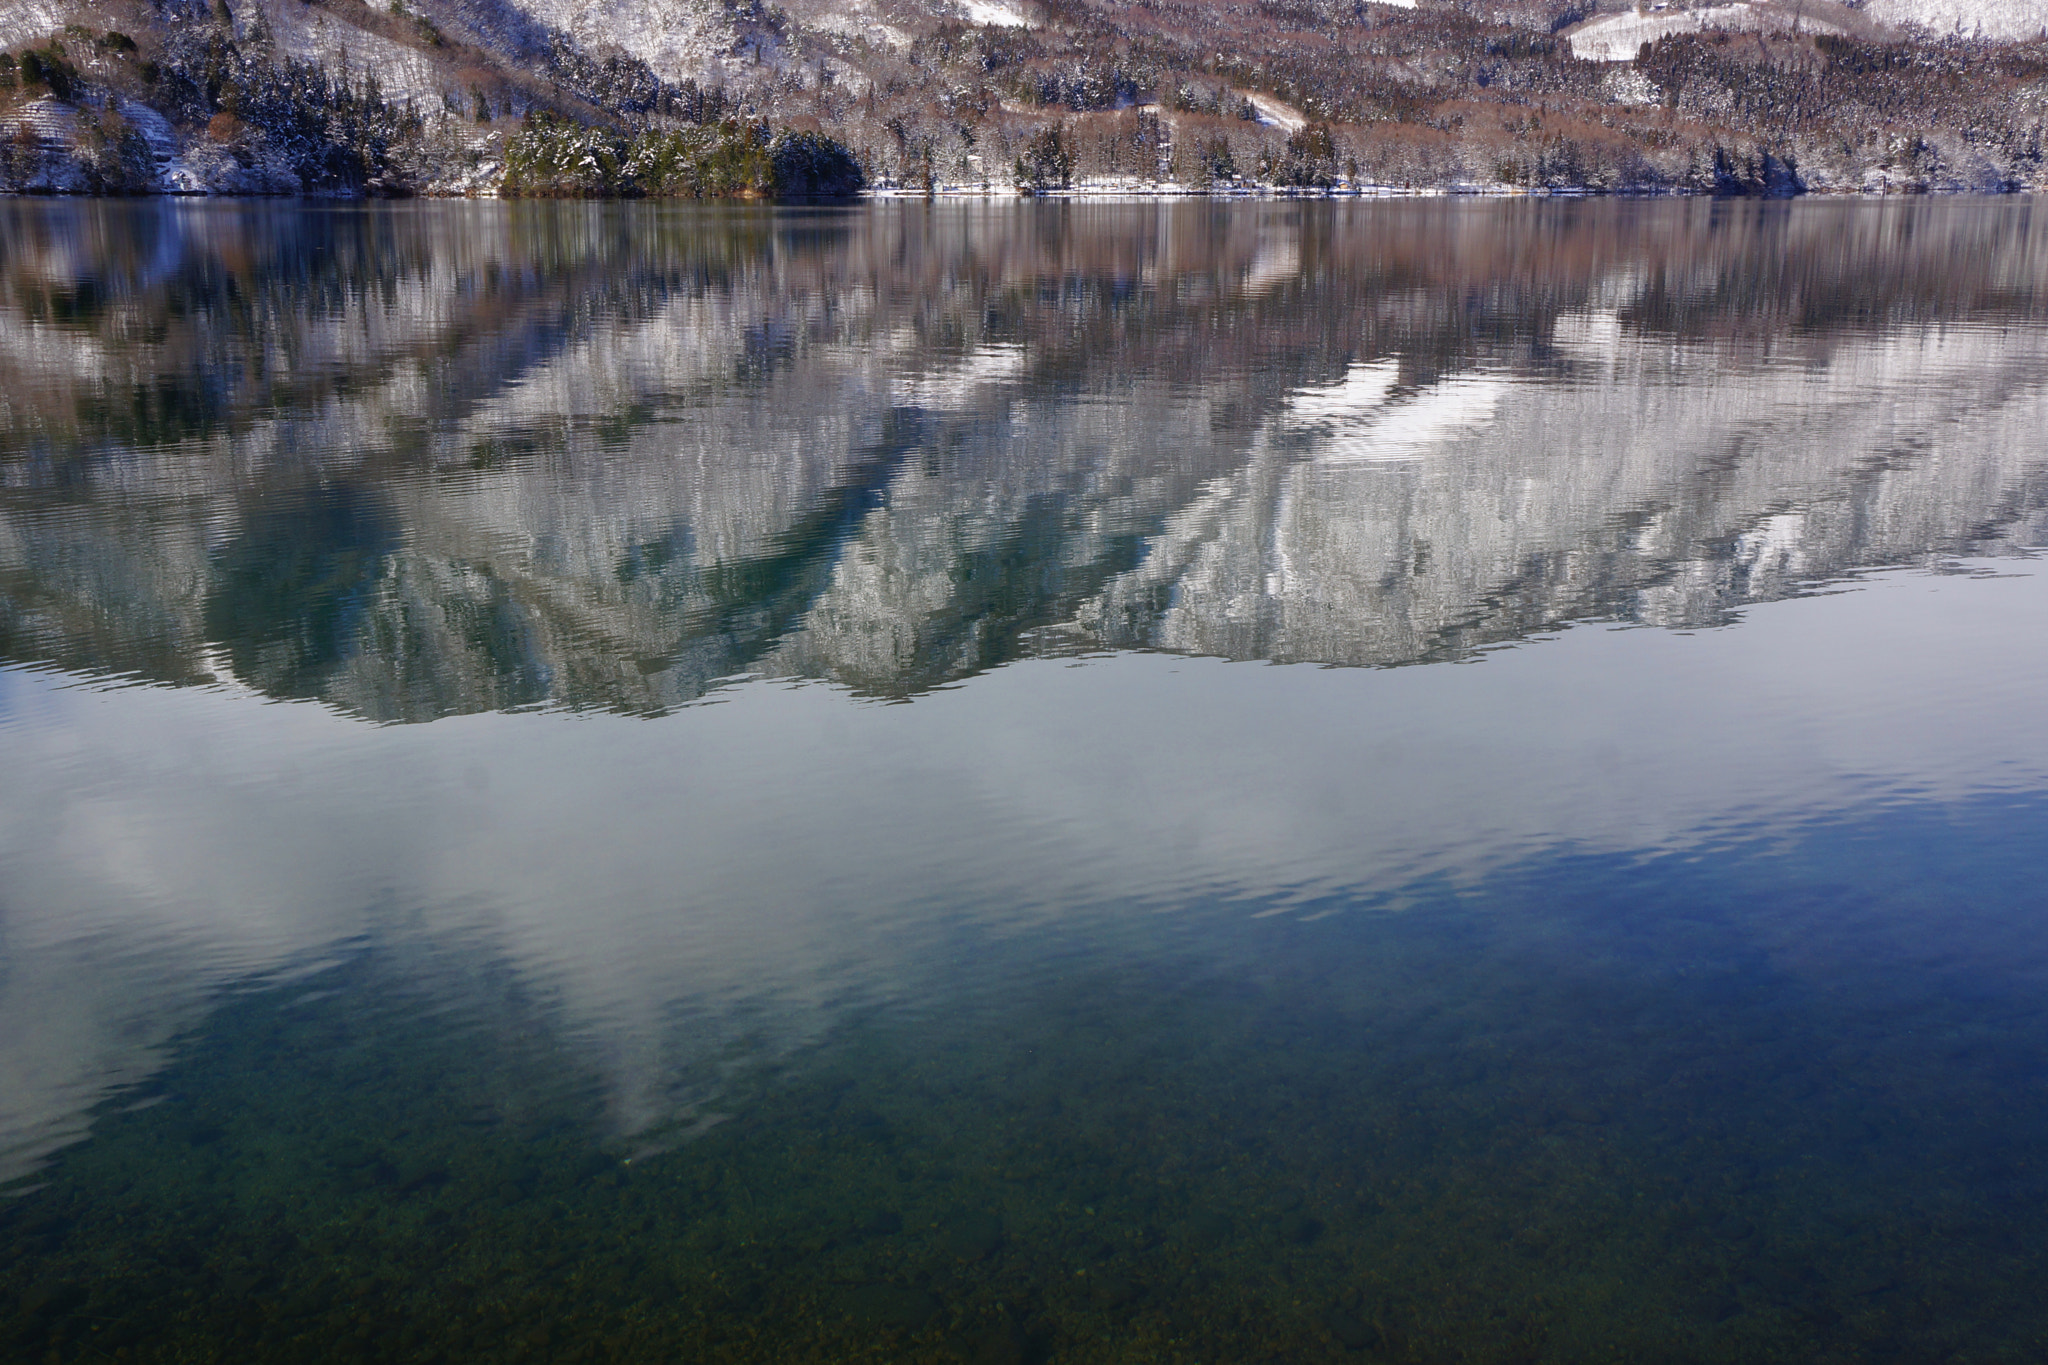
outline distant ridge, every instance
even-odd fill
[[[2048,186],[2048,0],[1737,0],[1617,5],[1613,0],[1256,0],[1139,4],[1125,0],[207,0],[0,0],[0,191],[73,193],[501,193],[826,195],[859,191],[1032,193],[1673,192],[1724,193],[2014,191]]]

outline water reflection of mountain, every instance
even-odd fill
[[[402,720],[540,702],[661,710],[739,671],[823,677],[886,693],[912,692],[1030,651],[1102,644],[1361,665],[1438,659],[1588,615],[1693,626],[1858,566],[2041,542],[2048,497],[2047,235],[2023,205],[1437,205],[888,207],[810,214],[609,205],[358,207],[15,205],[0,231],[0,657],[173,681],[218,677]]]

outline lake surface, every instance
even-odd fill
[[[1370,1362],[2039,1360],[2048,1349],[2048,705],[2048,216],[2026,201],[890,205],[810,211],[659,205],[6,202],[0,226],[0,1358],[34,1361]]]

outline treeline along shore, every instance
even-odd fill
[[[1185,1],[1175,6],[1088,0],[662,0],[611,8],[596,0],[109,0],[0,0],[0,192],[842,199],[865,193],[1698,193],[1730,195],[2037,191],[2048,185],[2048,0],[2003,0],[1997,31],[1920,23],[1941,0],[1798,0],[1688,6],[1603,0],[1414,0],[1411,6],[1332,0]]]

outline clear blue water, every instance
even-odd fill
[[[2022,1361],[2048,1349],[2048,708],[2048,229],[2028,202],[893,206],[806,212],[637,205],[7,204],[0,236],[0,1358],[30,1361]]]

